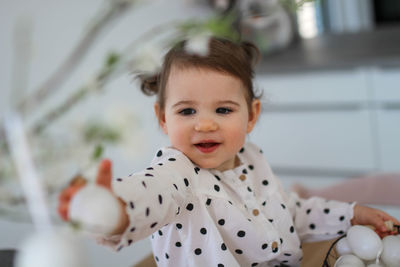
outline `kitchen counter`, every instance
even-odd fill
[[[349,34],[326,34],[310,39],[302,39],[295,42],[286,49],[276,53],[264,56],[256,71],[263,74],[272,73],[281,73],[305,71],[326,70],[360,67],[370,66],[389,67],[400,67],[400,26],[393,26],[374,30],[374,31]]]

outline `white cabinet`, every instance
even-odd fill
[[[400,67],[398,68],[376,68],[372,70],[371,69],[372,85],[374,89],[374,94],[377,101],[382,102],[395,102],[400,103]]]
[[[254,132],[250,136],[250,140],[258,144],[263,148],[270,163],[280,176],[292,176],[345,177],[380,171],[400,171],[400,69],[359,68],[339,71],[320,71],[305,73],[265,75],[259,74],[256,80],[256,86],[264,90],[263,103],[263,111]]]
[[[274,104],[288,104],[311,103],[349,103],[363,101],[367,99],[368,95],[365,89],[366,79],[366,74],[363,70],[355,69],[356,70],[338,71],[333,71],[329,72],[323,71],[306,73],[271,75],[258,75],[256,81],[256,85],[264,90],[266,100]]]
[[[377,133],[378,137],[377,140],[379,147],[378,153],[380,164],[382,169],[388,171],[400,171],[400,68],[377,68],[372,71],[372,85],[374,89],[374,94],[376,101],[376,109]]]
[[[379,150],[379,157],[381,168],[386,171],[400,171],[400,108],[395,109],[383,109],[378,111],[377,118],[377,123]]]

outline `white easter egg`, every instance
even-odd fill
[[[347,238],[348,237],[344,237],[339,240],[336,245],[336,250],[337,252],[340,256],[348,254],[352,254],[352,251],[348,243]]]
[[[70,266],[79,267],[88,267],[88,262],[86,256],[86,252],[79,239],[72,234],[60,233],[51,231],[47,232],[42,232],[33,234],[26,240],[24,242],[16,255],[15,262],[15,267],[72,267]]]
[[[371,229],[364,226],[357,225],[350,227],[347,233],[347,240],[350,247],[354,254],[360,258],[364,260],[372,260],[377,258],[378,254],[382,251],[383,247],[382,241],[378,235]]]
[[[356,256],[351,254],[346,254],[348,255],[343,255],[338,258],[334,266],[335,267],[365,267],[365,266],[362,260]]]
[[[391,267],[400,266],[400,238],[399,238],[395,236],[387,236],[382,240],[383,244],[383,251],[381,257],[384,263],[389,267]]]
[[[119,203],[116,197],[107,189],[101,186],[90,184],[78,191],[71,201],[69,211],[69,217],[72,222],[76,222],[85,230],[92,233],[103,234],[108,234],[115,230],[120,220],[122,211]]]

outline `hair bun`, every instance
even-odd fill
[[[142,92],[146,95],[150,96],[155,95],[158,93],[159,87],[159,77],[160,75],[158,73],[156,74],[151,75],[147,74],[141,74],[137,75],[137,78],[140,79],[140,87]]]
[[[261,54],[258,48],[253,44],[249,42],[245,41],[244,40],[241,44],[241,46],[244,51],[248,57],[249,59],[250,64],[251,62],[252,67],[255,67],[256,65],[259,61],[261,57]]]

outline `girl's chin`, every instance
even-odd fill
[[[222,172],[227,170],[232,169],[235,167],[233,162],[226,162],[219,164],[214,163],[216,162],[194,162],[195,164],[201,168],[208,169],[215,169]]]

